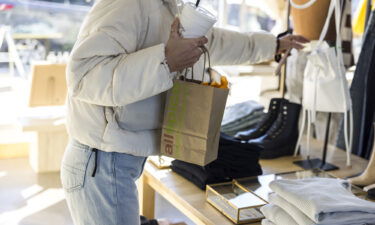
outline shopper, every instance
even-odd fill
[[[157,154],[159,150],[160,130],[166,91],[172,87],[175,72],[194,65],[198,68],[203,66],[200,47],[206,44],[211,54],[212,64],[229,64],[254,63],[272,59],[276,52],[282,52],[291,47],[302,49],[301,43],[308,41],[300,36],[286,36],[278,42],[272,34],[256,33],[244,34],[215,28],[205,37],[186,39],[179,36],[179,20],[175,18],[177,6],[175,0],[98,0],[88,15],[83,24],[72,52],[67,71],[68,89],[68,112],[67,127],[71,140],[67,148],[62,165],[61,176],[63,186],[70,211],[75,225],[136,225],[140,223],[139,210],[135,181],[141,174],[147,156]]]

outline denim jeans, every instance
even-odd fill
[[[135,182],[142,173],[146,158],[131,155],[123,153],[109,152],[98,150],[96,154],[93,149],[74,140],[71,140],[66,149],[62,163],[61,174],[61,179],[69,209],[75,225],[140,225],[140,220],[139,211],[138,194]],[[97,168],[94,176],[92,176],[96,165]]]

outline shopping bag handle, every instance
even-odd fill
[[[206,56],[208,60],[208,66],[207,71],[209,75],[209,83],[212,83],[211,68],[210,58],[210,54],[208,50],[205,46],[203,46],[201,47],[204,53],[204,63],[203,68],[202,83],[204,82],[204,78],[206,73]]]
[[[202,79],[201,81],[197,80],[194,79],[194,66],[191,67],[192,71],[192,77],[191,79],[187,79],[187,75],[188,69],[185,69],[185,72],[183,76],[182,76],[184,81],[187,81],[195,83],[202,84],[204,81],[205,75],[207,71],[209,75],[209,83],[212,83],[211,70],[210,55],[208,49],[204,46],[199,47],[202,49],[204,56],[203,70]],[[206,71],[207,60],[208,62],[208,67]]]
[[[340,56],[342,53],[341,34],[340,30],[341,20],[341,6],[339,1],[337,0],[331,0],[327,15],[326,20],[322,29],[318,42],[313,51],[315,51],[320,48],[320,47],[323,43],[326,36],[327,35],[330,24],[330,22],[334,12],[335,12],[335,21],[336,41],[336,45],[335,47],[339,54]]]

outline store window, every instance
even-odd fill
[[[240,10],[241,8],[239,4],[228,4],[228,16],[227,23],[228,25],[232,25],[238,27],[240,27]]]
[[[41,1],[57,3],[71,4],[76,5],[93,5],[94,1],[92,0],[38,0],[36,1]]]
[[[202,0],[200,5],[208,9],[217,15],[218,21],[215,26],[237,31],[243,32],[260,31],[258,30],[270,31],[275,27],[276,21],[271,18],[263,9],[267,7],[267,3],[251,0]],[[188,0],[188,2],[193,0]]]
[[[55,55],[59,57],[63,55],[67,56],[71,50],[75,42],[81,25],[85,16],[89,11],[94,2],[91,0],[33,0],[25,1],[4,0],[0,1],[10,7],[0,10],[0,26],[5,26],[11,33],[19,55],[20,59],[27,69],[31,65],[33,61],[39,61],[44,60],[51,55]],[[6,61],[6,54],[8,47],[7,43],[0,47],[0,61]]]

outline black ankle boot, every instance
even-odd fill
[[[279,109],[282,102],[286,102],[287,100],[279,98],[272,98],[270,102],[268,111],[263,118],[257,125],[256,127],[246,131],[240,132],[235,135],[235,138],[247,141],[249,140],[258,138],[266,134],[266,133],[272,125],[277,118]]]
[[[277,118],[270,129],[266,133],[265,135],[259,138],[253,140],[249,140],[248,143],[252,144],[261,150],[260,154],[260,158],[264,159],[268,159],[275,158],[288,155],[292,155],[298,138],[298,127],[299,117],[301,105],[292,103],[286,101],[281,104],[281,107]]]

